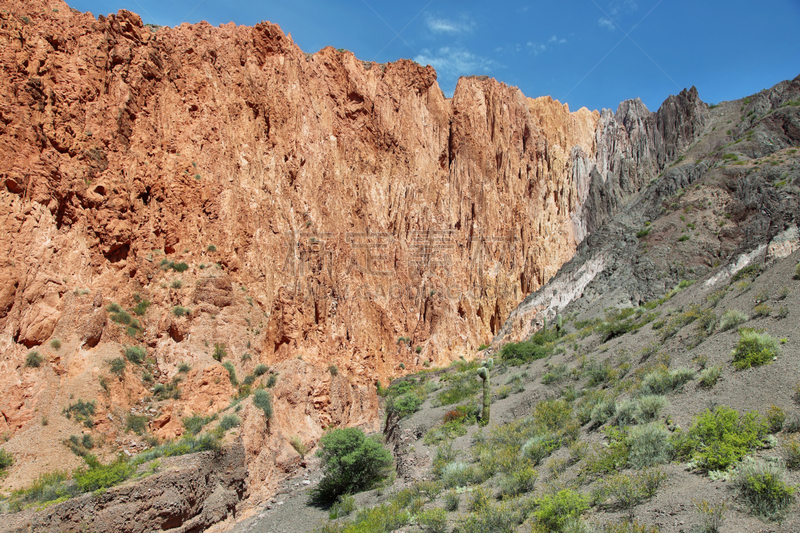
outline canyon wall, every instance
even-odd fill
[[[103,433],[108,450],[144,448],[143,439],[124,430],[127,413],[146,414],[152,434],[165,439],[182,434],[181,416],[219,412],[238,391],[220,362],[231,362],[241,379],[262,363],[271,369],[251,385],[257,386],[277,372],[273,420],[245,442],[252,491],[267,493],[277,475],[297,463],[287,439],[294,434],[312,446],[328,425],[356,425],[378,429],[376,383],[416,369],[471,357],[498,332],[512,310],[571,258],[579,242],[603,223],[627,197],[649,182],[696,134],[705,108],[694,89],[669,98],[658,113],[649,113],[640,101],[624,102],[616,113],[570,109],[548,97],[533,99],[491,78],[461,78],[451,100],[437,87],[435,70],[406,60],[384,64],[359,61],[352,53],[331,48],[304,54],[278,26],[267,22],[252,27],[200,24],[166,28],[145,27],[137,15],[124,11],[106,17],[77,12],[58,0],[7,1],[0,20],[0,214],[5,231],[0,239],[0,432],[11,439],[5,446],[18,460],[6,484],[19,487],[48,467],[36,458],[62,453],[62,467],[81,464],[59,443],[78,427],[62,411],[77,397],[98,401],[90,432]],[[148,353],[144,371],[130,364],[121,375],[108,366],[125,345],[142,345]],[[180,398],[166,399],[152,395],[156,384],[177,386]],[[25,364],[32,349],[45,357],[40,367]],[[129,310],[135,323],[123,320],[110,304]]]

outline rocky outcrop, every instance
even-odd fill
[[[699,98],[696,88],[692,87],[676,96],[669,96],[656,113],[651,113],[639,99],[622,102],[615,113],[603,109],[597,129],[595,165],[585,152],[576,152],[573,156],[576,160],[572,165],[577,190],[584,191],[585,196],[581,200],[582,210],[576,221],[576,233],[583,236],[594,231],[607,221],[636,193],[653,180],[663,168],[699,137],[705,123],[704,111],[708,108]]]
[[[194,455],[160,460],[160,471],[141,480],[131,481],[98,494],[87,494],[53,505],[43,512],[25,511],[3,517],[0,531],[19,533],[34,531],[80,532],[85,531],[116,533],[122,531],[137,533],[160,531],[171,533],[185,533],[203,531],[212,525],[235,515],[237,505],[246,493],[244,451],[240,443],[219,452],[204,452]]]
[[[624,146],[624,157],[607,166],[609,181],[594,180],[586,205],[599,206],[595,213],[608,220],[581,243],[574,257],[540,289],[532,293],[512,312],[493,342],[492,352],[506,342],[523,340],[540,328],[545,317],[551,320],[559,313],[581,313],[581,317],[602,317],[605,309],[641,305],[670,291],[681,281],[701,278],[717,264],[728,264],[723,272],[727,277],[754,261],[769,262],[788,255],[800,247],[796,234],[800,213],[800,176],[796,164],[796,146],[800,145],[800,129],[794,127],[800,115],[796,102],[800,96],[800,76],[740,101],[723,102],[714,111],[705,111],[694,89],[669,98],[655,115],[644,114],[644,120],[630,119],[643,114],[633,106],[620,106],[606,142],[597,146]],[[681,156],[648,185],[646,178],[680,152]],[[612,199],[619,202],[630,195],[628,203],[614,215]],[[722,278],[718,275],[704,282],[704,287],[711,288]],[[626,124],[640,124],[636,128],[623,130],[616,117]],[[629,185],[638,182],[643,187],[638,194]],[[689,186],[703,181],[694,191]],[[572,168],[587,170],[585,166],[576,165]],[[596,219],[586,215],[587,224]]]

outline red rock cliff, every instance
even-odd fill
[[[367,63],[332,48],[305,54],[274,24],[211,27],[208,23],[156,29],[144,26],[137,15],[124,11],[106,17],[76,12],[58,0],[7,1],[0,15],[0,211],[5,231],[0,236],[0,432],[14,436],[7,446],[23,455],[9,480],[19,484],[32,475],[30,438],[42,439],[52,454],[75,426],[60,414],[73,396],[98,399],[95,427],[117,446],[133,445],[120,420],[131,407],[149,415],[154,433],[169,437],[181,432],[180,415],[221,409],[236,392],[212,354],[220,344],[241,378],[263,363],[280,372],[264,465],[279,464],[292,453],[285,440],[296,433],[312,444],[328,424],[377,425],[375,384],[425,364],[444,365],[489,341],[523,297],[543,284],[570,257],[587,230],[585,209],[590,194],[591,170],[613,113],[574,111],[549,98],[532,99],[493,79],[461,78],[452,100],[444,98],[433,69],[404,60],[386,64]],[[110,373],[108,364],[125,344],[146,346],[153,383],[131,364],[121,377]],[[146,299],[137,329],[110,319],[108,305],[115,302],[129,311]],[[170,384],[177,375],[182,399],[148,403],[154,383]],[[32,348],[46,358],[39,368],[24,365]],[[247,451],[256,458],[264,444],[259,436]],[[264,466],[256,478],[268,479],[273,466]],[[179,363],[189,363],[193,370],[179,374]],[[50,426],[42,429],[39,417],[50,417]],[[183,262],[189,268],[182,272],[169,267]]]

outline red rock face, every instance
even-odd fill
[[[306,55],[275,24],[212,27],[206,23],[154,30],[129,11],[95,19],[55,0],[9,1],[0,16],[0,212],[5,231],[0,236],[0,426],[15,434],[36,423],[34,391],[20,384],[51,383],[52,417],[58,417],[70,394],[99,399],[105,412],[125,411],[141,399],[139,382],[129,395],[108,395],[98,384],[122,345],[146,345],[155,381],[165,384],[178,375],[182,399],[160,404],[151,427],[165,436],[178,434],[180,415],[217,410],[235,391],[211,354],[222,343],[241,380],[258,364],[267,364],[295,385],[276,389],[275,411],[297,414],[278,417],[268,428],[276,444],[299,432],[313,442],[325,425],[338,424],[377,426],[375,384],[427,364],[444,365],[490,341],[522,297],[541,286],[572,254],[587,230],[581,222],[588,191],[588,173],[573,166],[595,162],[600,114],[583,109],[574,113],[549,98],[532,99],[494,79],[462,78],[451,101],[438,89],[435,70],[404,60],[387,64],[368,63],[330,48]],[[131,311],[139,300],[149,301],[134,330],[108,319],[104,310],[112,301]],[[45,353],[49,361],[40,369],[23,367],[30,348]],[[177,375],[180,362],[191,364],[192,373]],[[339,378],[330,379],[328,365],[337,365]],[[173,312],[179,305],[190,312],[181,318]],[[58,351],[48,343],[55,338],[64,344]],[[187,271],[169,267],[185,262]]]

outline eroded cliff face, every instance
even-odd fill
[[[59,442],[78,428],[61,413],[76,397],[98,401],[91,431],[104,434],[109,449],[143,447],[142,439],[124,430],[125,415],[132,410],[150,418],[150,431],[163,439],[182,433],[181,416],[218,412],[238,391],[213,353],[233,364],[240,380],[262,363],[271,367],[252,384],[253,388],[278,373],[274,396],[275,418],[245,441],[255,489],[266,493],[280,471],[291,467],[289,437],[295,435],[311,446],[331,424],[378,428],[376,383],[423,366],[471,356],[497,333],[513,308],[571,258],[579,242],[611,215],[621,202],[647,182],[694,136],[705,108],[693,89],[673,98],[655,115],[637,101],[622,104],[617,113],[570,109],[549,97],[533,99],[493,79],[461,78],[452,100],[443,97],[433,69],[404,60],[387,64],[368,63],[330,48],[306,55],[275,24],[213,27],[205,23],[158,29],[143,26],[137,15],[124,11],[105,17],[72,11],[63,1],[11,1],[0,15],[0,213],[5,231],[0,237],[0,432],[12,438],[5,447],[20,457],[6,484],[18,487],[43,469],[31,439],[45,439],[48,453],[64,452],[62,467],[79,464]],[[148,354],[143,368],[129,363],[123,373],[111,373],[109,364],[125,345],[142,345]],[[152,394],[156,383],[179,390],[178,400]],[[31,349],[46,359],[39,368],[24,365]],[[114,302],[132,314],[133,325],[108,308]]]

